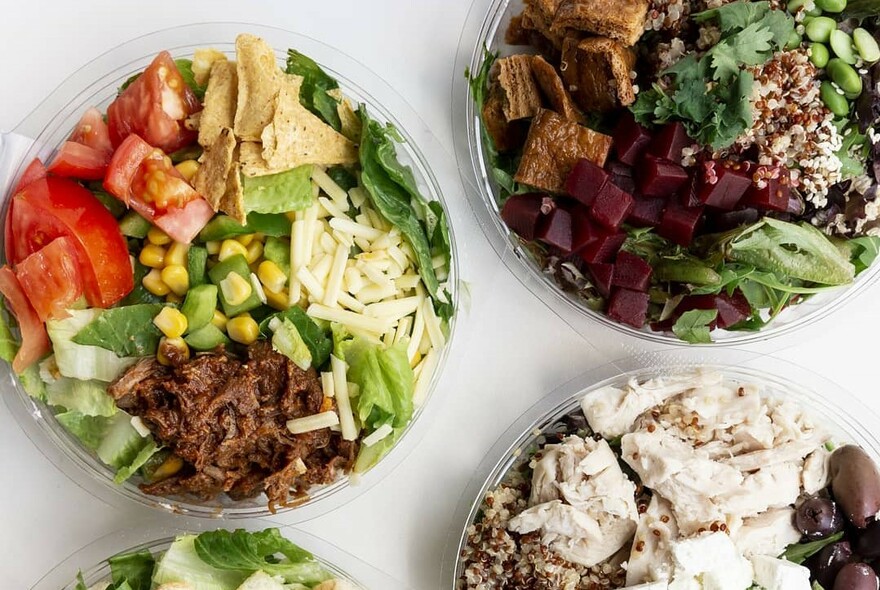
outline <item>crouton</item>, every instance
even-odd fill
[[[620,105],[627,106],[635,102],[635,92],[630,74],[635,62],[635,52],[610,38],[593,37],[578,41],[574,38],[567,38],[563,47],[563,54],[560,69],[567,86],[571,90],[578,105],[584,112],[604,112],[612,110]]]
[[[649,6],[648,0],[562,0],[555,13],[550,29],[553,35],[565,35],[566,30],[574,30],[614,39],[629,47],[635,45],[642,35]]]
[[[533,120],[525,144],[520,165],[514,178],[518,182],[526,184],[545,191],[557,193],[563,192],[566,178],[579,159],[586,158],[603,167],[612,144],[612,138],[567,120],[560,115],[548,110],[542,110]]]
[[[574,102],[571,96],[565,88],[565,86],[556,69],[540,56],[533,56],[532,61],[532,68],[533,74],[543,94],[547,99],[553,111],[561,115],[568,120],[583,124],[585,118]]]
[[[510,151],[522,145],[526,135],[527,125],[524,121],[517,121],[509,122],[503,112],[503,99],[499,88],[496,83],[489,89],[482,108],[482,121],[488,134],[492,140],[496,150],[500,152]]]
[[[532,73],[531,62],[532,55],[520,54],[498,59],[495,66],[497,73],[495,82],[501,91],[503,113],[508,122],[533,117],[541,107],[541,95]]]

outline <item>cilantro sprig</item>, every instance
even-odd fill
[[[783,48],[794,31],[795,23],[791,16],[780,10],[772,9],[767,1],[757,2],[740,1],[693,15],[697,23],[716,22],[721,32],[721,37],[717,44],[700,56],[693,54],[687,56],[659,75],[671,78],[671,85],[667,88],[657,84],[641,94],[631,109],[637,121],[644,125],[661,124],[675,120],[682,121],[691,137],[700,143],[718,150],[728,147],[753,124],[753,116],[749,101],[754,85],[754,77],[745,67],[762,65],[771,58],[774,52]]]

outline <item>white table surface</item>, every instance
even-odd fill
[[[437,393],[441,398],[431,406],[431,427],[419,445],[391,476],[339,510],[300,526],[418,589],[440,587],[440,562],[459,495],[488,448],[517,416],[554,387],[601,362],[594,350],[519,284],[500,262],[474,223],[468,221],[457,228],[468,245],[465,275],[471,281],[472,305],[461,343],[467,349],[444,381],[455,385]],[[0,61],[0,130],[9,131],[61,80],[94,56],[137,35],[174,25],[212,20],[255,22],[283,27],[317,38],[356,57],[396,88],[422,116],[444,146],[452,154],[450,90],[456,47],[471,0],[343,0],[308,2],[302,0],[197,2],[96,0],[20,1],[4,3],[0,20],[0,43],[5,57]],[[46,571],[88,542],[135,523],[135,511],[112,508],[85,493],[49,463],[17,426],[4,405],[0,408],[0,587],[12,589],[30,588]],[[827,320],[803,342],[798,338],[776,355],[819,371],[849,390],[875,411],[879,409],[877,372],[880,367],[880,350],[874,336],[880,326],[880,288],[873,288]],[[169,517],[156,514],[150,517],[158,521]]]

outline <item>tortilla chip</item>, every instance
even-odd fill
[[[300,104],[299,97],[302,77],[283,74],[272,123],[264,129],[261,137],[263,145],[263,157],[272,171],[282,171],[306,164],[332,165],[337,164],[350,164],[356,162],[358,154],[354,144]]]
[[[244,206],[244,199],[243,188],[241,180],[241,169],[238,162],[234,162],[228,174],[226,189],[223,199],[221,200],[219,209],[242,224],[246,224],[246,212]]]
[[[202,162],[193,180],[194,187],[211,205],[215,211],[219,209],[227,189],[227,179],[233,164],[236,141],[231,129],[227,127],[222,129],[213,144],[208,147],[202,157]]]
[[[224,59],[213,62],[204,100],[204,107],[200,114],[198,142],[204,147],[212,146],[223,128],[233,129],[236,110],[237,87],[238,83],[235,63]]]
[[[337,113],[340,119],[341,125],[341,133],[352,142],[357,143],[360,141],[361,131],[361,119],[351,106],[350,102],[347,100],[339,89],[332,89],[326,93],[339,101],[337,108]]]
[[[274,50],[262,39],[253,35],[243,34],[236,38],[238,87],[237,108],[234,119],[234,129],[236,136],[244,140],[259,140],[264,127],[272,121],[280,82],[280,71],[277,64]]]
[[[227,61],[226,55],[218,50],[211,48],[201,48],[195,50],[192,61],[192,70],[195,81],[198,85],[203,86],[208,82],[211,70],[215,61]]]
[[[261,176],[275,173],[278,171],[270,169],[263,157],[263,149],[261,144],[257,142],[242,142],[239,147],[240,153],[239,160],[241,164],[241,169],[243,174],[250,177]]]

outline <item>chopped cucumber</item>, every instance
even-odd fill
[[[180,311],[186,316],[187,322],[187,329],[191,333],[196,331],[210,323],[217,305],[218,287],[212,284],[203,284],[190,288]]]
[[[248,575],[237,571],[216,569],[202,561],[195,549],[195,535],[181,535],[172,544],[164,554],[157,564],[152,579],[154,587],[159,587],[164,584],[179,583],[185,583],[193,590],[236,590]]]
[[[192,348],[199,351],[206,351],[214,349],[221,344],[228,345],[231,343],[228,337],[217,327],[210,323],[195,331],[191,332],[184,338],[187,344]]]
[[[123,235],[134,238],[139,239],[145,238],[151,226],[150,222],[133,210],[129,210],[122,218],[119,223],[120,230]]]
[[[189,248],[187,256],[187,269],[190,287],[198,286],[207,283],[206,270],[208,255],[206,248],[194,245]]]
[[[211,269],[208,274],[212,283],[219,286],[220,282],[226,278],[231,271],[237,274],[250,284],[251,271],[248,265],[247,261],[243,255],[239,254],[220,262]],[[221,289],[219,295],[220,300],[224,313],[230,318],[237,315],[259,307],[262,303],[258,295],[253,290],[245,301],[237,305],[230,304],[226,299]]]

